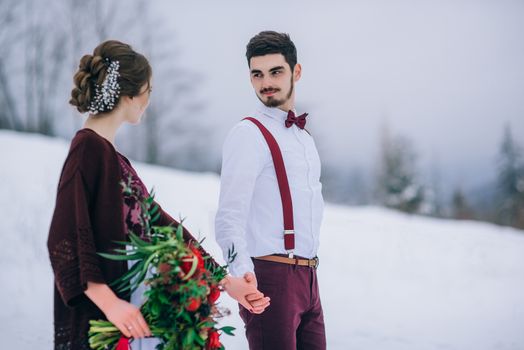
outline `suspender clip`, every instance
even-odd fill
[[[290,229],[292,230],[284,230],[284,238],[287,235],[294,235],[295,233],[294,229]],[[294,249],[290,249],[286,251],[288,252],[287,253],[289,258],[292,259],[294,258]],[[292,244],[290,248],[294,248],[294,244]],[[287,246],[286,247],[287,249]]]

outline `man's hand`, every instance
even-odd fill
[[[246,279],[247,273],[244,277],[238,277],[226,276],[221,283],[224,287],[227,293],[252,313],[260,314],[269,306],[270,298],[263,295],[256,287],[256,279],[253,274]]]
[[[244,278],[247,283],[254,283],[255,287],[258,287],[256,276],[251,272],[247,272],[246,274],[245,272]]]
[[[263,298],[259,298],[258,295],[254,294],[250,294],[246,296],[246,300],[250,303],[253,308],[253,313],[259,314],[263,312],[269,305],[269,301],[270,299],[271,298],[267,297],[268,301],[267,301]],[[250,284],[254,284],[256,288],[258,285],[256,277],[252,272],[247,272],[244,276],[245,281]]]

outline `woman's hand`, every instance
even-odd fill
[[[88,287],[85,293],[102,311],[110,322],[114,324],[125,337],[142,338],[151,336],[151,332],[140,311],[136,306],[128,302],[117,297],[111,289],[105,284],[88,282]]]
[[[126,337],[141,338],[151,336],[151,332],[140,311],[136,306],[124,300],[117,298],[108,308],[107,310],[102,310],[110,322],[114,324]]]
[[[270,304],[270,297],[264,297],[264,294],[257,290],[256,283],[256,279],[252,279],[249,281],[245,278],[240,277],[226,276],[220,283],[229,295],[252,313],[261,314]]]

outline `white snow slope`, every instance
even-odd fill
[[[449,221],[405,215],[376,207],[346,207],[327,204],[322,228],[319,276],[327,330],[328,348],[344,350],[524,350],[524,232],[482,223]],[[0,257],[0,349],[52,349],[52,276],[45,244],[53,208],[59,174],[68,149],[68,142],[42,136],[0,131],[0,235],[2,250]],[[214,240],[213,223],[219,193],[219,178],[213,174],[192,173],[136,163],[135,167],[148,187],[155,187],[158,201],[175,217],[184,216],[187,227],[195,234],[208,237],[203,245],[222,261],[220,251]],[[222,336],[227,349],[247,349],[242,323],[237,315],[237,306],[225,295],[220,300],[232,310],[232,315],[223,322],[237,327],[237,335],[233,337]]]

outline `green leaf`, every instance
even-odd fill
[[[203,347],[204,345],[205,347],[206,341],[198,334],[196,334],[194,338],[194,342]]]
[[[152,312],[153,316],[158,317],[160,315],[161,309],[161,305],[157,303],[153,303],[151,306],[151,314]]]
[[[161,303],[166,304],[170,304],[170,300],[169,299],[166,295],[165,293],[159,293],[158,295],[158,299],[159,299]]]
[[[138,255],[122,255],[103,253],[96,253],[99,255],[107,259],[115,261],[119,261],[136,260],[140,258],[142,256]]]
[[[220,330],[227,334],[231,336],[235,336],[234,335],[233,331],[237,328],[229,326],[225,326],[219,329]]]
[[[183,345],[186,346],[193,344],[195,337],[196,333],[195,332],[192,328],[188,328],[183,340]]]
[[[126,281],[130,280],[142,269],[143,261],[138,261],[132,265],[131,269],[128,270],[119,280],[123,282],[128,282]]]
[[[158,213],[156,213],[153,217],[152,215],[151,222],[155,222],[160,218],[161,214],[159,211]]]
[[[158,205],[154,205],[150,211],[151,216],[152,215],[156,213],[159,209],[159,206]]]
[[[183,241],[183,228],[182,224],[179,224],[176,231],[176,236],[179,241]]]
[[[129,236],[131,243],[135,246],[139,248],[141,247],[145,247],[149,245],[149,243],[143,240],[135,234],[133,232],[129,232]]]

